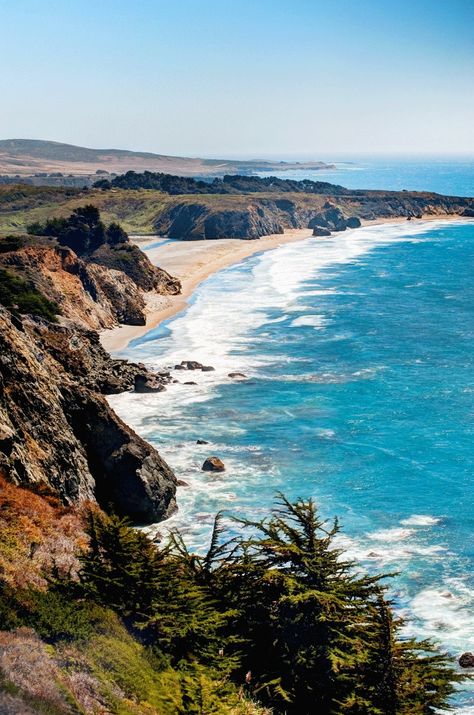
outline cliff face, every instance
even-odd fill
[[[432,193],[412,192],[351,191],[342,194],[326,195],[292,194],[287,193],[278,198],[252,195],[227,197],[215,196],[205,197],[198,200],[177,199],[165,206],[156,217],[154,225],[157,233],[175,238],[192,239],[241,238],[254,239],[268,234],[281,233],[287,228],[312,228],[318,225],[324,225],[325,213],[328,209],[339,209],[345,218],[356,217],[363,219],[414,217],[424,214],[441,216],[461,214],[474,208],[474,199],[444,196]]]
[[[145,368],[109,358],[99,345],[97,335],[84,329],[56,325],[40,320],[12,318],[8,311],[0,307],[0,474],[14,483],[30,486],[41,482],[50,486],[66,504],[87,500],[96,501],[103,507],[128,516],[136,523],[148,523],[166,518],[175,508],[175,476],[156,451],[121,421],[109,406],[102,393],[118,391],[132,387],[137,376],[147,377]]]
[[[146,321],[143,291],[153,291],[164,294],[179,293],[181,283],[164,271],[152,265],[145,255],[134,246],[120,251],[105,248],[98,251],[87,261],[80,258],[69,248],[57,245],[53,242],[38,242],[33,245],[26,245],[15,250],[0,253],[0,265],[28,280],[45,296],[58,304],[64,317],[94,329],[109,328],[121,323],[136,325],[144,325]]]

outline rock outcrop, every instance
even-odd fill
[[[192,202],[187,197],[171,199],[164,203],[153,224],[158,234],[185,240],[228,238],[255,239],[265,235],[282,233],[287,228],[315,228],[338,231],[359,226],[361,220],[373,220],[379,218],[417,217],[425,215],[438,216],[462,215],[468,217],[474,210],[474,198],[454,197],[427,192],[351,191],[335,186],[332,195],[328,188],[324,193],[285,193],[279,197],[272,193],[225,196],[193,196]]]
[[[184,360],[179,364],[175,365],[174,369],[181,370],[189,370],[193,371],[195,370],[199,370],[203,372],[211,372],[215,370],[214,366],[204,365],[198,361],[190,360]]]
[[[333,231],[344,231],[349,228],[356,228],[360,227],[361,223],[360,219],[356,216],[345,216],[341,209],[327,202],[324,207],[324,210],[314,216],[308,223],[308,227],[313,229],[313,235],[318,236],[327,236]]]
[[[127,248],[123,251],[104,246],[87,258],[80,258],[69,248],[57,245],[55,241],[35,238],[15,250],[0,252],[0,266],[20,276],[28,281],[47,298],[58,305],[64,317],[93,329],[111,328],[120,323],[135,325],[144,325],[146,321],[143,291],[152,291],[164,294],[175,294],[180,292],[180,282],[152,264],[139,249],[131,244],[124,244]]]
[[[202,466],[202,471],[215,472],[225,472],[225,466],[221,459],[215,456],[212,456],[207,458],[204,462]]]
[[[103,394],[133,388],[138,375],[147,378],[146,367],[111,359],[99,344],[97,333],[75,327],[55,325],[43,320],[26,317],[13,319],[9,312],[0,306],[0,474],[12,482],[26,486],[44,483],[56,492],[64,504],[90,500],[121,515],[129,516],[135,523],[149,523],[163,519],[175,509],[176,480],[171,470],[155,450],[122,422],[109,406]]]

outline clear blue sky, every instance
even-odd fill
[[[0,138],[44,138],[95,147],[114,147],[186,155],[302,155],[313,157],[355,153],[474,153],[474,0],[99,0],[0,0]]]

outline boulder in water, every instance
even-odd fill
[[[211,456],[206,459],[202,466],[202,471],[217,472],[221,472],[225,471],[225,466],[221,459],[215,456]]]
[[[465,652],[459,657],[458,661],[459,665],[463,668],[474,668],[474,654],[471,652]]]
[[[160,380],[158,376],[147,374],[136,374],[134,382],[134,389],[136,393],[150,393],[159,392],[165,390],[165,386],[163,384]]]

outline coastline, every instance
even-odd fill
[[[284,234],[272,234],[254,240],[238,239],[222,239],[187,241],[163,239],[163,243],[146,252],[152,262],[180,279],[182,283],[182,292],[178,295],[166,296],[153,293],[145,294],[147,317],[145,325],[120,325],[100,332],[101,345],[110,353],[124,350],[131,341],[142,336],[159,325],[163,321],[177,314],[187,307],[189,298],[200,284],[215,273],[255,254],[274,249],[287,244],[302,241],[312,236],[312,230],[308,228],[285,230]],[[161,239],[157,236],[130,236],[134,243],[143,249]],[[362,226],[403,223],[408,220],[404,217],[363,221]],[[419,219],[413,219],[413,224],[423,221],[442,220],[450,221],[458,219],[458,216],[434,215],[426,215]]]

